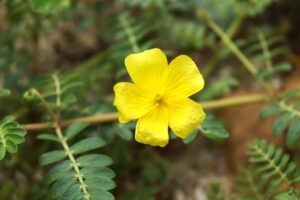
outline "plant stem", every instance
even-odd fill
[[[208,78],[223,56],[223,49],[227,48],[225,44],[221,41],[220,41],[214,50],[216,51],[212,58],[210,58],[205,67],[202,73],[205,78]],[[244,18],[244,15],[241,15],[234,20],[229,27],[226,34],[231,38],[235,35],[240,25]]]
[[[257,70],[253,64],[250,61],[240,50],[226,33],[210,18],[207,14],[200,10],[200,11],[197,12],[197,15],[206,22],[207,25],[220,37],[224,43],[239,59],[250,73],[255,76],[257,72]]]
[[[250,104],[263,102],[268,98],[266,95],[260,94],[253,94],[251,95],[245,95],[234,97],[226,98],[219,100],[209,101],[200,103],[204,109],[210,110],[215,109],[230,107],[235,106]]]
[[[275,169],[276,173],[280,176],[281,180],[283,180],[286,185],[292,188],[291,184],[292,184],[290,180],[288,179],[286,175],[282,170],[280,166],[274,162],[274,160],[268,155],[269,154],[263,151],[265,150],[263,150],[259,147],[255,145],[253,146],[252,146],[265,160],[266,161]]]
[[[56,115],[55,114],[49,106],[42,94],[37,90],[34,88],[33,88],[29,91],[36,95],[43,105],[50,116],[52,118],[55,120],[56,119]]]
[[[77,177],[80,183],[82,189],[85,195],[85,199],[89,200],[90,198],[90,196],[87,190],[87,187],[85,183],[84,182],[83,177],[80,171],[79,166],[74,157],[71,150],[64,137],[60,126],[56,121],[55,126],[55,130],[58,137],[59,138],[62,145],[69,158],[69,159],[72,163],[72,165],[76,173],[76,177]]]
[[[257,70],[253,63],[249,60],[237,46],[225,32],[209,17],[207,13],[203,12],[202,10],[198,10],[197,12],[197,16],[203,20],[204,20],[207,25],[220,37],[223,42],[232,52],[241,62],[250,73],[256,78]],[[268,83],[263,81],[259,81],[262,86],[268,91],[273,91],[273,86]]]
[[[253,94],[251,95],[245,95],[234,97],[226,98],[218,100],[208,101],[200,103],[205,110],[210,110],[229,107],[243,105],[258,103],[264,102],[267,97],[268,99],[268,96],[263,94]],[[81,121],[92,123],[102,123],[116,121],[118,118],[118,113],[114,112],[110,113],[103,114],[85,117],[76,118],[67,120],[60,122],[60,127],[66,127],[73,123]],[[54,127],[52,122],[49,123],[44,123],[26,124],[22,125],[22,128],[26,129],[28,131],[33,131],[46,130]]]
[[[78,178],[82,190],[85,195],[84,199],[89,200],[90,200],[90,196],[87,190],[87,186],[84,182],[83,177],[80,171],[79,166],[66,140],[63,135],[60,124],[59,119],[60,121],[60,109],[58,108],[56,115],[51,109],[46,101],[42,95],[39,91],[35,89],[31,89],[31,90],[39,99],[42,103],[48,113],[53,120],[55,131],[69,159],[72,163],[72,167],[73,167],[76,173],[76,177]],[[53,78],[55,82],[57,95],[57,106],[60,106],[60,86],[58,77],[54,75]],[[48,128],[53,128],[53,126],[49,126]]]

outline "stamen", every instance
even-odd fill
[[[159,94],[157,94],[155,98],[155,106],[159,106],[162,102],[162,96]]]

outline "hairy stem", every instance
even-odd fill
[[[86,200],[90,200],[90,196],[87,190],[87,186],[84,182],[83,177],[80,171],[79,166],[74,157],[71,150],[64,137],[62,132],[61,128],[57,122],[55,124],[55,130],[58,137],[65,151],[66,152],[69,159],[72,163],[72,165],[76,173],[76,177],[77,177],[81,186],[82,191],[84,192],[85,198]]]
[[[72,165],[76,173],[76,177],[78,178],[81,188],[85,196],[85,200],[90,200],[90,196],[87,190],[87,186],[84,182],[84,180],[79,168],[79,166],[66,140],[63,135],[59,120],[60,120],[60,111],[59,107],[60,103],[60,87],[59,80],[55,78],[58,78],[54,76],[53,77],[56,85],[57,99],[57,103],[58,109],[56,114],[54,113],[42,95],[38,90],[34,89],[31,90],[39,99],[42,103],[48,113],[53,120],[53,126],[47,127],[50,128],[55,128],[56,135],[57,135],[69,159],[72,163]]]
[[[210,58],[205,67],[202,73],[205,78],[209,77],[219,62],[222,58],[222,54],[223,54],[221,49],[227,48],[225,44],[221,41],[220,41],[216,47],[217,48],[214,48],[216,51],[213,56],[214,57]],[[226,34],[231,38],[235,35],[237,31],[240,26],[241,22],[243,21],[244,17],[245,16],[241,15],[234,20],[229,27]]]
[[[231,51],[241,62],[248,71],[256,78],[257,70],[253,63],[248,59],[245,55],[237,46],[225,32],[209,17],[207,13],[203,12],[202,10],[198,10],[197,14],[199,18],[200,18],[205,21],[206,24],[220,37],[223,42]],[[260,84],[268,91],[273,91],[273,86],[268,83],[264,81],[260,81],[259,79]]]
[[[29,91],[31,92],[38,97],[39,101],[40,100],[42,104],[43,105],[50,116],[52,118],[55,120],[56,119],[56,115],[55,114],[49,106],[47,102],[43,96],[39,91],[34,88],[33,88]]]
[[[268,97],[267,95],[261,94],[254,94],[250,95],[245,95],[234,97],[226,98],[218,100],[208,101],[200,103],[205,110],[210,110],[229,107],[243,105],[258,103],[264,102]],[[91,123],[102,123],[116,121],[118,118],[118,113],[114,112],[112,113],[108,113],[104,114],[85,117],[71,119],[63,121],[59,123],[60,127],[66,127],[75,122],[83,121]],[[25,124],[21,127],[28,131],[36,131],[49,129],[54,127],[52,122],[48,123]]]
[[[296,110],[293,106],[287,104],[286,102],[282,101],[280,103],[279,101],[277,105],[284,110],[288,112],[293,113],[294,116],[300,117],[300,111]]]
[[[290,187],[291,187],[291,181],[287,178],[285,173],[281,170],[280,166],[277,165],[272,158],[259,147],[255,145],[253,147],[264,159],[266,161],[270,164],[279,176],[281,180],[283,180],[286,185]]]
[[[239,59],[244,65],[249,72],[253,75],[256,75],[257,71],[256,67],[251,63],[251,62],[241,51],[231,39],[213,20],[205,13],[202,12],[204,11],[200,11],[196,14],[203,19],[204,19],[208,26],[221,38],[223,42]]]

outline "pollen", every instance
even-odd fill
[[[157,94],[155,98],[155,106],[159,106],[160,105],[163,103],[163,99],[162,95],[158,94]]]

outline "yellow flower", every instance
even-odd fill
[[[190,134],[205,118],[205,113],[200,105],[188,97],[201,90],[204,86],[204,81],[196,65],[191,58],[185,55],[181,55],[177,57],[169,64],[165,55],[160,49],[155,48],[139,53],[131,54],[125,58],[125,65],[133,83],[125,82],[118,83],[114,86],[115,98],[114,104],[119,112],[119,122],[125,123],[131,120],[138,119],[136,127],[135,136],[136,141],[141,143],[164,147],[169,141],[168,127],[170,127],[179,138],[184,138]]]

